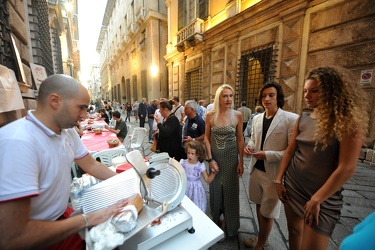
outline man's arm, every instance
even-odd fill
[[[204,140],[205,134],[203,134],[195,138],[195,140],[199,140],[203,142]]]
[[[126,124],[125,122],[121,122],[119,126],[118,125],[118,129],[111,128],[107,125],[104,125],[105,128],[114,133],[117,135],[118,135],[124,128],[126,132],[125,134],[127,134],[127,128]]]
[[[89,154],[86,155],[86,156],[80,159],[74,161],[85,171],[85,172],[99,179],[104,180],[116,175],[116,173],[111,170],[105,165],[97,161]]]
[[[182,110],[181,113],[181,117],[180,124],[184,124],[185,116],[186,116],[184,111],[184,107],[182,105],[181,110]]]
[[[198,125],[198,129],[201,134],[201,135],[195,138],[197,140],[199,140],[204,141],[205,135],[205,129],[206,125],[204,119],[203,121],[203,117],[199,122]]]
[[[44,248],[59,242],[63,240],[84,228],[86,223],[84,217],[81,215],[74,216],[67,219],[50,222],[51,221],[34,221],[30,219],[31,197],[9,201],[0,203],[0,249],[35,249]],[[126,205],[127,201],[121,201],[105,209],[93,212],[86,215],[90,226],[94,226],[104,222],[110,218],[114,214],[118,212]]]

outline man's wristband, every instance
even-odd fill
[[[85,228],[89,226],[88,219],[86,214],[81,214],[85,221]]]
[[[276,180],[276,179],[272,181],[276,184],[282,184],[282,181],[280,180]]]
[[[214,160],[211,158],[209,159],[207,159],[205,160],[209,163]]]

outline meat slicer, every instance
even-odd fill
[[[180,204],[185,195],[187,184],[187,180],[185,172],[181,165],[174,159],[169,157],[167,153],[161,153],[155,155],[149,159],[149,164],[145,162],[143,157],[139,150],[135,150],[126,154],[126,158],[133,168],[121,173],[90,188],[82,195],[81,203],[83,212],[87,213],[104,208],[120,200],[131,196],[135,194],[139,194],[143,197],[144,203],[143,207],[138,216],[136,227],[131,231],[125,234],[125,243],[118,249],[149,249],[157,245],[183,231],[187,233],[194,233],[192,217]]]

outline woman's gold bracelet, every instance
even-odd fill
[[[276,184],[282,184],[282,181],[280,180],[276,180],[276,179],[272,181]]]

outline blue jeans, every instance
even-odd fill
[[[131,111],[127,111],[127,115],[125,121],[126,123],[127,119],[130,123],[130,119]]]

